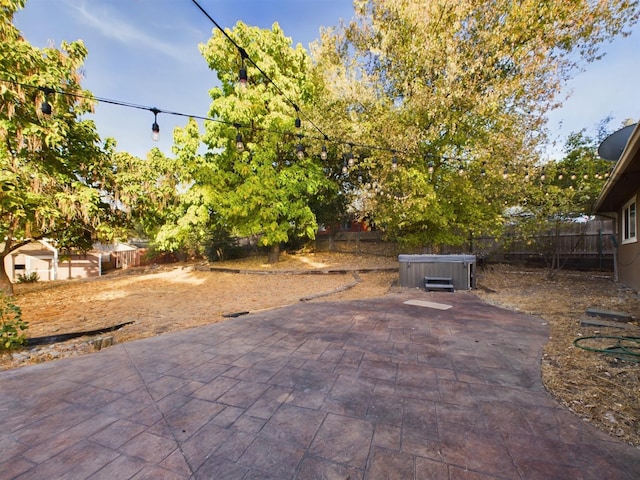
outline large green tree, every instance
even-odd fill
[[[80,69],[88,52],[82,42],[63,43],[61,48],[36,48],[25,41],[13,24],[13,14],[24,6],[25,0],[2,0],[0,8],[0,186],[0,236],[3,240],[0,256],[0,289],[12,293],[12,285],[4,267],[4,258],[21,245],[45,237],[55,239],[60,247],[88,248],[99,226],[104,222],[115,221],[118,214],[102,197],[103,192],[107,192],[112,181],[109,155],[102,146],[93,121],[80,118],[92,109],[91,94],[80,87]],[[50,107],[50,112],[41,106],[45,101]]]
[[[627,0],[558,2],[554,0],[519,1],[499,0],[489,2],[430,0],[355,0],[355,20],[324,32],[314,57],[334,91],[335,105],[331,118],[339,122],[359,122],[351,134],[357,143],[382,145],[398,152],[398,170],[389,169],[390,154],[372,150],[359,166],[378,179],[379,193],[371,203],[371,214],[390,237],[413,244],[462,243],[472,229],[479,233],[495,233],[500,227],[504,204],[519,204],[522,186],[513,183],[513,178],[523,178],[525,170],[538,163],[540,149],[545,141],[545,114],[560,103],[557,96],[562,86],[584,63],[600,58],[599,46],[638,20],[637,2]]]
[[[207,44],[200,48],[211,69],[217,73],[221,85],[211,89],[210,116],[218,120],[206,122],[203,138],[208,150],[202,156],[197,152],[198,137],[191,127],[177,133],[176,152],[181,164],[185,166],[191,183],[188,199],[193,204],[176,223],[205,224],[214,223],[232,231],[239,236],[257,236],[261,244],[270,248],[270,261],[277,261],[282,243],[300,238],[314,238],[318,226],[314,205],[324,212],[319,206],[335,201],[338,192],[320,157],[321,142],[311,141],[312,128],[303,113],[312,109],[317,84],[312,80],[311,65],[306,49],[299,45],[294,48],[291,41],[275,23],[269,31],[239,23],[226,33],[245,49],[242,53],[217,29]],[[245,59],[248,83],[245,87],[238,84],[238,74],[243,56],[248,56],[259,68]],[[237,136],[242,136],[242,149],[237,148]],[[296,118],[301,120],[301,127],[296,127]],[[299,152],[299,144],[305,151]]]

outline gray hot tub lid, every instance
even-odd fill
[[[454,263],[459,262],[476,263],[476,256],[474,255],[455,254],[449,255],[421,254],[402,254],[397,256],[400,263]]]

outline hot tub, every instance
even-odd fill
[[[476,263],[476,255],[460,255],[402,254],[398,256],[399,266],[400,285],[403,287],[425,287],[425,277],[450,278],[453,286],[456,290],[469,290],[476,287],[475,271]]]

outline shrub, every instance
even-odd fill
[[[19,274],[17,278],[18,283],[34,283],[38,281],[39,281],[39,276],[37,272],[33,272],[29,274]]]
[[[25,332],[28,327],[28,322],[22,320],[21,315],[21,309],[13,303],[13,299],[0,292],[0,350],[7,350],[21,346],[26,344],[26,339]]]

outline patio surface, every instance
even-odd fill
[[[416,290],[393,293],[379,299],[337,303],[306,303],[252,314],[203,327],[113,346],[97,353],[0,373],[0,478],[5,479],[295,479],[359,480],[398,479],[640,479],[640,451],[596,430],[556,402],[543,388],[540,378],[541,351],[549,332],[541,319],[488,306],[471,293],[429,293]],[[409,299],[452,305],[448,310],[403,303]]]

